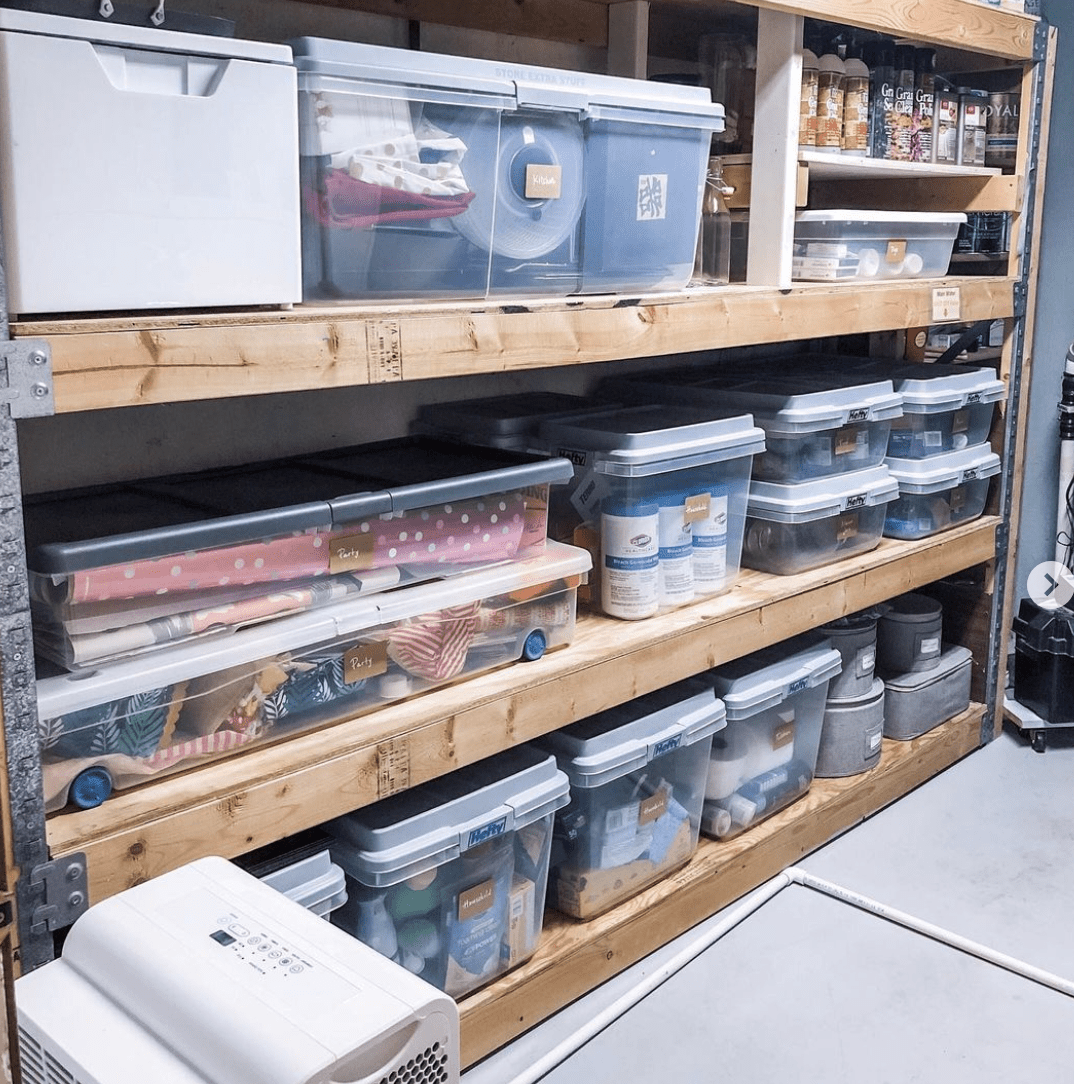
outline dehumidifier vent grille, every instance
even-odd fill
[[[24,1084],[81,1084],[78,1078],[50,1054],[25,1029],[19,1028],[19,1047],[21,1076]]]
[[[442,1044],[438,1042],[433,1044],[424,1051],[397,1067],[390,1073],[381,1078],[379,1084],[448,1084],[448,1055]]]

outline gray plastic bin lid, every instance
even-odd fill
[[[345,877],[343,869],[332,862],[329,851],[325,849],[278,870],[259,877],[263,882],[308,909],[312,910],[345,894]]]
[[[711,684],[701,678],[692,678],[650,693],[544,736],[533,744],[556,755],[559,766],[567,775],[573,788],[594,788],[639,769],[675,749],[686,747],[711,736],[726,725],[724,705],[716,696]]]
[[[808,522],[860,508],[889,503],[899,495],[899,485],[887,467],[881,466],[834,475],[799,483],[751,482],[747,515],[765,520],[787,523]]]
[[[770,646],[721,666],[707,675],[718,695],[723,699],[728,723],[743,720],[775,707],[797,693],[828,681],[842,671],[842,658],[826,638],[811,633],[800,637]]]
[[[924,459],[905,459],[889,457],[884,462],[898,483],[900,494],[925,494],[949,489],[966,482],[990,478],[1000,473],[1001,465],[1000,457],[987,445],[982,444],[935,455]]]
[[[550,453],[563,456],[580,466],[588,466],[597,473],[621,477],[649,476],[758,454],[764,450],[764,432],[753,424],[753,418],[748,414],[650,404],[610,409],[543,423],[540,428],[540,441]]]
[[[209,471],[147,479],[28,497],[24,509],[29,567],[40,574],[65,575],[75,571],[349,524],[368,517],[572,479],[574,467],[566,460],[411,436],[387,441]]]
[[[322,827],[334,838],[331,855],[352,877],[371,888],[394,884],[445,863],[489,839],[515,831],[565,806],[569,800],[569,782],[551,754],[521,745],[331,821]]]
[[[937,664],[932,669],[911,672],[886,678],[886,689],[896,693],[910,693],[930,686],[947,678],[954,672],[972,662],[972,653],[970,649],[960,646],[944,645]]]

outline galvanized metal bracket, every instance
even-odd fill
[[[1047,49],[1047,41],[1050,28],[1050,24],[1042,19],[1034,27],[1033,52],[1033,60],[1039,62],[1045,58]],[[1026,7],[1026,14],[1041,15],[1039,0],[1027,0]]]
[[[35,867],[31,873],[30,880],[32,885],[44,887],[44,903],[34,909],[30,926],[32,933],[40,935],[67,927],[88,909],[88,882],[85,856],[80,852]]]
[[[46,340],[20,339],[0,342],[0,357],[6,371],[6,379],[0,391],[0,402],[9,403],[11,416],[16,419],[49,416],[55,413],[55,406],[50,347]]]

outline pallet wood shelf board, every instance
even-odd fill
[[[574,644],[533,663],[519,663],[365,715],[122,792],[94,810],[55,814],[46,825],[52,856],[85,852],[93,902],[203,855],[207,846],[229,858],[299,831],[607,708],[832,620],[994,558],[997,517],[987,517],[926,540],[911,542],[884,541],[872,552],[796,576],[781,577],[746,571],[728,593],[645,621],[624,623],[592,615],[580,619]]]
[[[977,749],[984,706],[972,705],[966,712],[909,743],[885,739],[880,764],[865,774],[842,779],[816,780],[803,798],[735,839],[722,842],[703,840],[689,865],[604,915],[583,923],[549,910],[538,950],[529,961],[461,1002],[463,1065],[472,1064],[567,1004],[755,888],[790,865]]]
[[[959,290],[959,319],[968,322],[1013,316],[1015,278],[975,276],[864,285],[796,284],[789,290],[744,286],[692,288],[677,293],[639,297],[604,296],[568,299],[522,299],[513,303],[400,306],[300,306],[292,310],[22,321],[11,325],[15,337],[46,338],[51,350],[58,413],[109,408],[557,367],[825,337],[835,328],[848,335],[935,324],[934,291],[941,286]]]

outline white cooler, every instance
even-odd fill
[[[0,185],[9,311],[27,313],[280,304],[300,301],[296,76],[289,47],[0,9]]]

